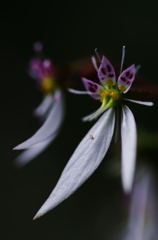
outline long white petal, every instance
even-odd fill
[[[89,94],[87,95],[91,94],[87,91],[82,91],[76,90],[69,88],[68,87],[68,91],[75,94]]]
[[[68,87],[68,91],[75,94],[88,95],[93,95],[91,96],[96,95],[96,91],[95,93],[88,91],[82,91],[76,90],[69,88]],[[97,98],[95,99],[100,99],[98,98]]]
[[[54,99],[53,95],[50,95],[50,94],[46,96],[41,103],[34,111],[35,112],[33,112],[35,116],[40,116],[40,117],[46,114],[46,113],[49,109],[53,103],[53,97]]]
[[[113,107],[103,114],[103,115],[90,130],[83,139],[80,143],[70,159],[63,172],[56,186],[53,191],[38,212],[34,218],[38,218],[56,206],[71,195],[75,191],[79,188],[81,184],[87,180],[88,178],[95,170],[99,165],[104,157],[109,147],[113,134],[114,130],[115,118],[115,113]]]
[[[54,135],[57,130],[58,132],[59,127],[60,127],[63,120],[64,112],[64,103],[62,94],[59,90],[55,95],[55,101],[50,111],[50,113],[48,117],[44,123],[38,131],[30,138],[24,142],[15,147],[14,150],[24,149],[32,147],[37,144],[44,141],[52,135]]]
[[[147,106],[152,106],[155,104],[153,102],[147,101],[139,101],[130,99],[124,98],[124,100],[135,103]]]
[[[82,118],[82,121],[90,121],[95,119],[100,115],[106,110],[110,107],[106,107],[107,105],[106,106],[103,104],[102,103],[101,107],[94,112],[89,115],[86,116]]]
[[[137,139],[136,124],[134,118],[134,117],[131,111],[127,106],[123,105],[122,108],[122,117],[121,128],[122,148],[122,158],[121,156],[122,164],[122,180],[123,188],[126,193],[128,193],[131,191],[133,182],[135,168],[136,154]]]
[[[44,151],[45,148],[48,147],[49,144],[53,141],[56,136],[58,132],[57,131],[54,135],[42,142],[35,145],[34,146],[33,148],[28,148],[30,149],[25,150],[14,160],[14,164],[19,167],[22,167],[39,155],[42,151]]]

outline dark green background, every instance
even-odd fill
[[[105,172],[106,164],[102,164],[89,180],[72,196],[40,219],[32,221],[34,215],[49,195],[56,183],[62,170],[75,148],[92,124],[88,123],[81,123],[80,118],[96,109],[96,102],[88,97],[76,96],[65,93],[67,111],[64,124],[58,137],[47,150],[23,169],[16,169],[13,165],[13,160],[19,153],[11,151],[13,147],[30,137],[39,128],[39,123],[32,115],[32,111],[41,101],[41,95],[38,91],[34,82],[27,74],[27,65],[29,60],[33,55],[32,46],[35,41],[39,40],[43,42],[45,47],[45,54],[53,59],[59,67],[64,65],[78,58],[92,55],[96,47],[106,55],[112,61],[120,65],[122,46],[126,44],[126,56],[125,61],[128,66],[134,63],[141,64],[140,74],[149,81],[157,83],[158,59],[158,24],[157,2],[153,0],[113,1],[63,1],[9,1],[1,1],[0,14],[0,100],[0,159],[1,163],[0,174],[0,188],[1,192],[0,203],[1,213],[0,238],[4,240],[14,239],[19,240],[82,240],[101,240],[110,239],[121,232],[121,228],[126,216],[125,198],[122,192],[120,178],[109,178]],[[139,125],[151,131],[157,131],[157,105],[152,108],[130,105]],[[154,167],[155,158],[151,155],[150,162]]]

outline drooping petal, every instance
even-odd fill
[[[56,206],[67,198],[75,191],[79,188],[82,183],[86,181],[99,165],[104,157],[108,149],[113,135],[114,129],[115,117],[115,113],[113,107],[106,112],[104,114],[89,131],[80,143],[70,159],[63,172],[56,186],[52,192],[49,197],[40,209],[34,218],[35,219],[41,216]]]
[[[158,233],[157,226],[158,217],[157,213],[157,194],[155,191],[154,180],[148,168],[146,169],[143,168],[142,170],[138,172],[136,180],[134,185],[134,189],[132,193],[130,211],[128,223],[127,227],[124,234],[124,238],[120,238],[123,240],[156,240],[157,238]]]
[[[123,188],[126,193],[128,193],[131,191],[133,182],[135,168],[136,156],[137,137],[136,126],[135,120],[133,115],[130,109],[125,105],[123,105],[122,108],[121,130],[122,146],[122,154],[121,158],[122,164],[122,173],[121,171],[122,176],[122,180]]]
[[[100,91],[98,91],[103,89],[103,88],[102,86],[92,81],[85,78],[82,78],[83,83],[86,89],[92,98],[96,99],[100,99]]]
[[[135,78],[136,70],[136,68],[134,64],[132,65],[128,68],[123,71],[120,75],[118,79],[118,85],[119,89],[123,91],[123,93],[126,93],[130,88]]]
[[[54,99],[53,95],[49,94],[47,95],[46,96],[41,103],[34,111],[35,112],[33,112],[35,116],[42,117],[45,115],[53,103],[53,99]]]
[[[34,146],[33,148],[30,148],[24,151],[14,160],[14,164],[19,167],[23,167],[25,165],[36,157],[43,151],[48,147],[48,146],[54,139],[58,133],[57,131],[54,135],[42,142],[35,145]]]
[[[63,120],[64,112],[64,103],[62,94],[60,90],[58,90],[55,95],[54,98],[54,103],[50,111],[50,113],[48,117],[44,123],[38,131],[30,138],[24,142],[15,147],[14,150],[24,149],[32,147],[37,144],[44,141],[52,135],[56,133],[55,132],[59,130],[60,127]]]
[[[135,100],[124,98],[123,97],[124,100],[135,103],[147,106],[152,106],[155,104],[153,102],[147,101],[141,101]]]
[[[104,85],[111,85],[115,84],[116,80],[115,73],[114,69],[112,65],[109,61],[105,56],[103,56],[100,67],[99,67],[98,71],[98,75],[99,79],[103,86]]]

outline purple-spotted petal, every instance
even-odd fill
[[[115,73],[114,69],[112,65],[109,61],[105,56],[103,56],[100,67],[99,67],[98,71],[98,75],[100,82],[104,85],[108,84],[111,85],[115,84],[116,80]]]
[[[135,78],[136,70],[136,68],[134,64],[132,65],[128,68],[123,71],[120,75],[118,79],[118,85],[119,89],[123,91],[125,93],[129,90]]]
[[[85,78],[82,78],[83,83],[87,91],[92,98],[96,99],[100,99],[100,91],[98,91],[104,88],[100,85],[92,81]]]

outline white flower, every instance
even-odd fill
[[[56,90],[54,94],[54,95],[55,96],[51,95],[46,96],[40,106],[35,110],[35,114],[39,116],[44,120],[45,120],[43,124],[40,128],[32,137],[15,147],[14,150],[15,150],[28,149],[23,152],[15,159],[15,163],[19,166],[23,166],[42,152],[54,139],[57,135],[60,129],[63,120],[64,114],[64,104],[63,95],[61,91],[62,90]]]
[[[39,57],[31,59],[29,67],[29,72],[32,77],[36,80],[42,92],[43,92],[44,98],[41,104],[35,109],[34,114],[37,117],[44,123],[37,132],[30,138],[24,142],[15,147],[14,150],[27,149],[18,156],[15,160],[15,164],[19,166],[23,166],[42,152],[54,139],[58,133],[63,120],[64,114],[64,101],[62,92],[58,86],[56,79],[56,70],[51,60],[47,59],[42,60]],[[34,44],[34,49],[38,55],[42,50],[42,44],[38,42]]]
[[[124,191],[128,194],[131,190],[133,181],[135,167],[137,139],[136,126],[133,114],[127,106],[122,104],[123,99],[148,106],[154,105],[150,102],[144,102],[127,99],[124,98],[124,94],[129,90],[135,77],[136,69],[134,65],[131,66],[122,72],[119,77],[117,83],[116,82],[115,72],[113,67],[106,57],[103,56],[99,69],[93,56],[92,60],[98,73],[98,75],[101,85],[84,78],[82,78],[84,84],[87,91],[85,92],[76,91],[71,89],[71,92],[79,94],[88,94],[95,99],[99,99],[102,103],[101,107],[95,112],[84,118],[83,120],[91,120],[96,118],[105,111],[106,111],[89,131],[80,143],[67,164],[56,186],[46,201],[36,215],[34,219],[41,216],[56,206],[71,195],[75,191],[79,188],[82,183],[86,181],[99,165],[103,159],[110,145],[114,132],[114,127],[118,125],[116,122],[117,118],[116,114],[116,110],[119,106],[121,109],[121,128],[122,150],[122,154],[121,158],[122,164],[122,182]]]

